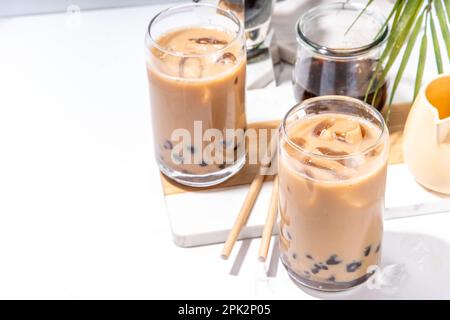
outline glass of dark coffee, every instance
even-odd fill
[[[380,82],[382,70],[376,68],[388,33],[387,26],[383,30],[384,17],[376,11],[371,9],[366,10],[351,28],[350,27],[365,5],[343,2],[318,6],[308,11],[298,20],[297,27],[298,52],[293,77],[294,92],[296,100],[300,102],[312,97],[327,95],[342,95],[349,96],[363,100],[367,97],[366,101],[381,111],[385,105],[387,93],[387,86],[385,81],[381,84],[381,88],[374,94]],[[371,78],[375,79],[370,87]]]

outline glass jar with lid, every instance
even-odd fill
[[[387,93],[387,85],[384,80],[373,101],[376,89],[381,79],[382,68],[377,71],[377,67],[388,32],[388,28],[383,26],[385,19],[380,13],[371,8],[366,10],[352,27],[352,24],[363,9],[365,5],[343,2],[322,5],[315,7],[302,15],[296,26],[298,45],[297,57],[293,75],[294,94],[298,103],[312,97],[327,95],[342,95],[349,96],[363,100],[368,92],[367,101],[380,111],[385,105]],[[369,91],[370,81],[375,74],[375,80]]]

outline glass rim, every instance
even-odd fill
[[[366,154],[375,149],[382,144],[387,131],[387,126],[381,113],[376,109],[370,105],[358,99],[352,97],[335,95],[327,95],[308,99],[293,106],[284,117],[281,123],[280,128],[284,140],[286,140],[291,147],[295,150],[312,158],[316,158],[332,160],[346,160],[365,155]],[[286,126],[289,117],[293,115],[294,112],[304,110],[311,105],[319,101],[325,101],[323,100],[336,101],[336,100],[349,102],[362,108],[369,111],[376,119],[380,121],[382,127],[379,135],[375,142],[366,148],[357,152],[342,156],[336,156],[320,154],[309,151],[294,143],[287,133]]]
[[[333,48],[321,45],[309,39],[302,29],[302,24],[311,16],[319,10],[328,9],[352,9],[363,10],[366,6],[361,3],[334,2],[332,3],[319,5],[312,8],[300,16],[296,24],[297,42],[302,43],[307,45],[319,54],[345,58],[346,57],[352,57],[364,54],[382,45],[386,42],[389,31],[389,26],[387,25],[383,27],[383,31],[379,32],[376,38],[369,43],[365,45],[344,49]],[[374,9],[366,8],[366,10],[360,18],[367,16],[373,16],[377,20],[381,22],[381,26],[383,26],[385,18],[378,10]]]
[[[174,56],[183,57],[187,57],[198,58],[216,54],[223,52],[233,46],[238,39],[243,38],[244,34],[244,27],[242,22],[232,10],[226,9],[221,8],[215,5],[204,3],[191,3],[189,4],[183,4],[179,5],[171,6],[163,10],[158,13],[151,19],[147,29],[146,37],[150,42],[151,46],[166,54]],[[162,18],[166,15],[183,9],[196,8],[202,8],[200,7],[206,8],[215,9],[217,13],[229,18],[238,25],[238,30],[232,40],[225,46],[216,50],[210,52],[197,54],[174,51],[169,50],[158,44],[157,40],[152,37],[151,30],[152,26],[158,22],[158,19]],[[243,46],[246,44],[243,40]]]

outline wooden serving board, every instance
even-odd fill
[[[224,242],[242,204],[248,190],[248,185],[253,179],[259,166],[247,164],[239,173],[227,181],[219,185],[207,188],[195,188],[183,186],[165,177],[161,176],[174,242],[180,247],[189,247]],[[443,196],[429,191],[417,184],[403,163],[402,150],[402,138],[404,125],[410,108],[410,104],[397,104],[392,107],[391,119],[389,127],[390,135],[390,152],[386,192],[386,206],[385,219],[392,219],[441,212],[450,211],[450,197]],[[267,177],[246,226],[241,232],[239,239],[260,237],[264,225],[271,193],[272,185],[271,177]],[[280,121],[264,121],[251,123],[249,128],[277,128]],[[278,228],[275,227],[273,233],[277,234]]]
[[[186,192],[195,192],[236,186],[250,184],[255,176],[258,169],[258,165],[254,165],[246,164],[239,173],[221,184],[206,188],[197,188],[184,186],[172,180],[161,174],[161,177],[165,195],[171,195]],[[410,104],[397,104],[392,106],[391,119],[389,126],[390,138],[390,150],[389,163],[394,164],[403,163],[402,148],[402,142],[403,130],[410,108]],[[272,120],[274,121],[257,122],[249,124],[248,127],[252,129],[273,129],[278,128],[281,120]]]

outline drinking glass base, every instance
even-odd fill
[[[370,278],[372,274],[367,274],[357,279],[347,282],[321,282],[309,279],[305,277],[300,275],[294,271],[281,259],[282,263],[287,271],[290,277],[297,285],[305,287],[316,290],[327,292],[339,292],[349,290],[354,288],[364,283]]]
[[[180,184],[192,187],[207,187],[216,185],[221,183],[227,180],[239,172],[241,168],[245,165],[246,160],[246,156],[243,156],[232,165],[225,168],[219,171],[214,172],[200,175],[196,174],[191,174],[179,171],[172,169],[167,166],[162,162],[158,162],[160,170],[163,174],[169,178],[174,180]]]

